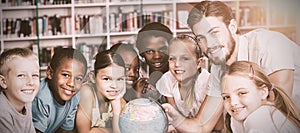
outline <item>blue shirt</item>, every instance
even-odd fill
[[[32,103],[32,117],[34,125],[35,128],[42,132],[49,133],[55,132],[59,127],[65,130],[73,130],[75,122],[75,118],[78,104],[80,99],[80,97],[79,93],[78,93],[70,99],[72,100],[66,101],[65,105],[61,105],[56,102],[48,86],[48,84],[45,80],[42,80],[40,85],[40,89],[37,95],[34,99]]]

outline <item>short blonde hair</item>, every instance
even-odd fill
[[[4,52],[0,55],[0,75],[6,76],[7,74],[10,70],[10,66],[7,65],[8,63],[9,62],[16,57],[25,57],[34,56],[38,61],[38,57],[33,53],[33,51],[28,48],[12,48],[14,49],[10,49]]]

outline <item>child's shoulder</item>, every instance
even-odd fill
[[[86,83],[82,85],[80,89],[80,95],[81,99],[83,97],[89,98],[94,96],[94,91],[95,87],[94,89],[93,86],[89,84]]]
[[[40,83],[40,85],[38,93],[36,96],[36,98],[44,99],[45,100],[52,97],[52,95],[49,86],[48,88],[48,84],[46,80],[44,79],[42,79]],[[50,93],[51,95],[49,95]]]
[[[249,125],[253,124],[257,125],[258,121],[263,122],[261,123],[266,123],[266,121],[267,121],[271,122],[273,118],[272,119],[272,114],[275,112],[280,111],[273,106],[268,105],[264,105],[260,107],[251,113],[247,118],[245,122],[246,123],[251,124]]]

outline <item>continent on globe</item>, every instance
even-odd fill
[[[128,102],[123,109],[120,116],[119,121],[120,131],[123,133],[166,133],[168,130],[168,120],[166,115],[164,111],[160,105],[154,101],[146,98],[139,98]]]

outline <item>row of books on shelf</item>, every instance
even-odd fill
[[[3,33],[4,37],[8,38],[23,37],[30,37],[37,36],[38,33],[41,36],[62,35],[67,35],[71,34],[71,16],[56,16],[58,15],[50,16],[45,15],[40,17],[35,17],[29,18],[31,17],[25,18],[5,18],[1,21],[3,21]]]
[[[2,0],[0,1],[2,6],[24,6],[37,5],[35,4],[42,5],[50,5],[67,4],[71,4],[72,1],[70,0],[36,0],[38,1],[34,0]],[[73,1],[77,4],[92,3],[103,3],[107,1],[105,0],[75,0]],[[137,2],[140,0],[110,0],[110,2]]]
[[[172,22],[173,12],[169,11],[149,12],[144,12],[141,16],[139,12],[135,11],[134,12],[124,13],[111,13],[110,16],[110,31],[113,32],[129,32],[136,31],[144,26],[148,23],[155,22],[159,22],[170,27],[171,25],[172,27]]]
[[[95,55],[97,54],[100,44],[87,44],[83,42],[84,43],[79,43],[77,48],[76,49],[80,51],[84,56],[86,59],[88,63],[88,67],[92,67],[93,62],[94,58]],[[40,48],[39,58],[41,67],[47,67],[50,63],[51,58],[56,50],[61,48],[70,47],[72,46],[57,46],[55,47],[44,47]],[[33,44],[31,47],[34,53],[38,54],[38,48],[37,44]]]
[[[27,37],[31,37],[39,35],[42,36],[68,35],[72,34],[71,20],[71,16],[61,16],[57,15],[49,16],[45,15],[40,17],[16,18],[3,18],[3,34],[5,38]],[[109,15],[110,27],[110,32],[132,32],[136,31],[148,23],[155,22],[159,22],[171,27],[172,25],[172,15],[173,15],[171,11],[151,12],[146,12],[141,15],[136,11],[132,12],[126,13],[112,13]],[[75,17],[75,34],[99,34],[107,32],[106,20],[106,16],[101,14],[83,15],[77,14]]]
[[[4,6],[8,7],[17,6],[23,6],[38,5],[36,4],[41,5],[51,5],[66,4],[71,4],[71,0],[1,0],[1,5]]]

